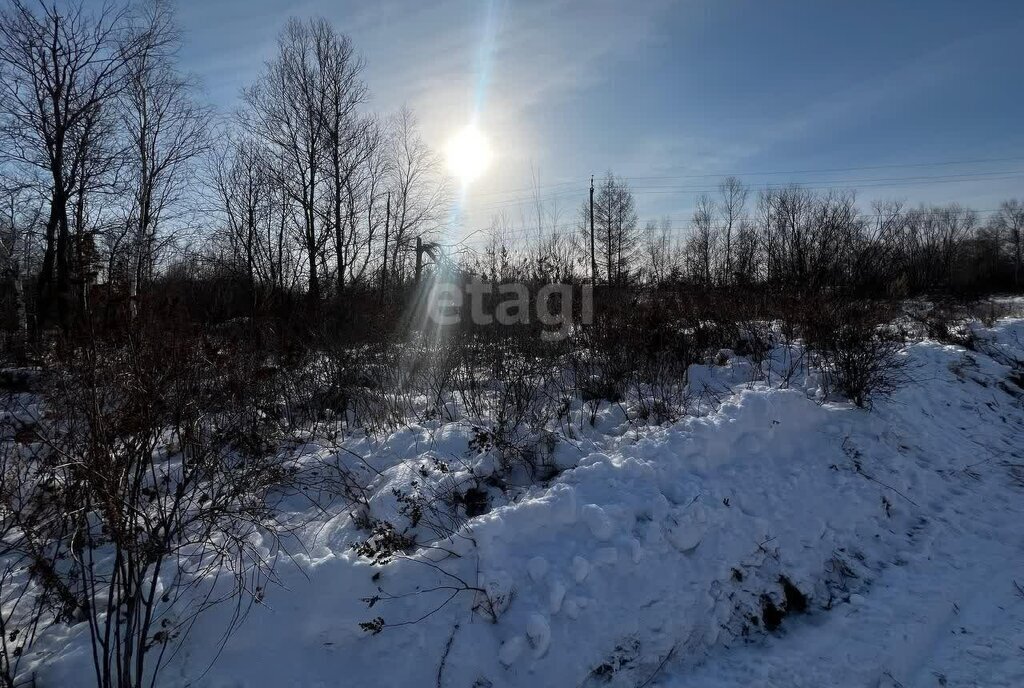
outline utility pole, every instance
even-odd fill
[[[589,198],[590,212],[590,247],[592,275],[592,284],[596,285],[597,281],[597,268],[595,244],[594,221],[594,178],[592,174],[591,181]]]

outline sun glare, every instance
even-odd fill
[[[447,158],[449,171],[464,183],[469,183],[480,177],[486,170],[490,162],[491,156],[491,151],[485,138],[476,126],[470,125],[457,132],[450,140],[447,147]]]

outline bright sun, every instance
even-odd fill
[[[474,125],[469,125],[458,132],[452,137],[447,146],[447,158],[449,171],[464,183],[472,182],[480,176],[488,167],[491,157],[491,153],[488,143],[478,128]]]

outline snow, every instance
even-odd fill
[[[530,577],[535,583],[539,583],[544,579],[549,567],[548,561],[542,557],[537,556],[530,559],[527,563],[527,569]]]
[[[590,564],[586,558],[577,555],[572,558],[572,568],[574,580],[578,584],[584,582],[589,574],[590,570]]]
[[[366,536],[349,513],[326,514],[303,532],[305,547],[278,565],[279,585],[270,588],[221,650],[219,640],[233,609],[219,607],[196,626],[157,684],[219,688],[356,685],[486,687],[549,686],[863,686],[1024,685],[1024,597],[1014,583],[1024,584],[1024,393],[1010,377],[1024,365],[1024,320],[1002,319],[989,328],[976,325],[976,351],[932,341],[913,343],[904,351],[916,381],[866,411],[824,396],[813,370],[782,383],[795,351],[777,348],[762,368],[723,350],[715,362],[691,369],[690,386],[702,400],[694,415],[664,426],[630,426],[628,407],[606,406],[555,453],[568,467],[547,483],[488,490],[491,508],[446,537],[442,522],[418,523],[409,531],[430,546],[377,567],[350,549]],[[437,422],[404,428],[386,438],[352,437],[347,445],[380,472],[370,484],[370,516],[404,523],[396,491],[458,491],[499,471],[494,455],[469,452],[470,424]],[[88,630],[81,625],[49,632],[29,659],[40,685],[90,685]],[[806,597],[806,613],[782,614],[776,628],[768,609],[794,608],[790,587]],[[380,634],[367,634],[357,624],[380,615],[388,624]],[[310,437],[301,451],[320,455],[333,450]],[[462,591],[441,607],[456,579],[480,590]],[[393,596],[368,609],[363,600],[383,591]]]
[[[866,686],[1024,686],[1024,598],[1013,583],[1024,578],[1024,539],[1019,528],[1023,512],[1020,489],[1010,487],[1000,470],[974,478],[958,478],[945,505],[931,511],[932,523],[909,548],[865,586],[865,593],[855,593],[832,611],[797,620],[780,635],[753,646],[717,649],[699,667],[675,670],[654,684],[673,688],[766,685],[806,686],[837,685]]]

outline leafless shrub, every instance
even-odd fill
[[[821,357],[823,379],[827,388],[835,388],[860,407],[869,409],[876,398],[889,395],[910,381],[906,360],[902,355],[903,344],[895,338],[891,332],[878,324],[876,311],[871,306],[853,305],[833,309],[830,316],[817,323],[818,328],[815,333],[817,350]]]
[[[136,687],[151,683],[204,610],[229,599],[237,603],[231,626],[238,622],[250,604],[261,599],[289,525],[278,518],[278,502],[299,491],[299,468],[278,448],[282,427],[274,412],[274,374],[243,350],[228,351],[196,336],[170,328],[129,333],[123,345],[93,340],[63,351],[40,396],[46,416],[28,419],[35,432],[34,442],[8,456],[8,465],[20,472],[18,509],[11,512],[24,535],[21,546],[32,558],[32,578],[48,592],[55,618],[88,621],[98,686]]]
[[[917,316],[917,321],[923,328],[925,335],[931,339],[947,344],[961,346],[969,350],[974,350],[976,338],[970,323],[970,318],[963,305],[949,301],[940,301]]]

